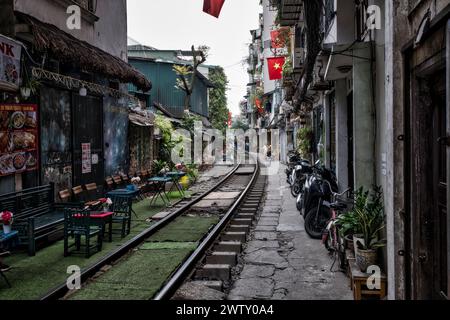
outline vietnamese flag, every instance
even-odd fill
[[[284,41],[281,39],[280,38],[280,31],[278,30],[273,30],[275,31],[271,31],[271,36],[272,48],[283,48],[285,45]]]
[[[285,57],[273,57],[271,58],[267,58],[269,74],[269,79],[272,80],[278,80],[282,79],[283,67],[285,63]]]
[[[217,18],[219,17],[221,10],[225,1],[226,0],[204,0],[204,4],[203,9],[204,12],[209,14]]]

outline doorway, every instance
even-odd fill
[[[407,234],[410,286],[410,298],[419,300],[428,299],[442,299],[448,295],[447,286],[448,281],[447,270],[447,174],[447,153],[446,146],[439,142],[441,137],[445,137],[447,128],[446,83],[445,67],[440,63],[436,63],[432,68],[429,64],[425,70],[420,67],[416,68],[413,75],[413,98],[409,112],[408,126],[409,130],[408,137],[409,142],[407,148],[408,174],[406,187],[407,207],[409,212]]]
[[[73,93],[72,113],[73,143],[73,185],[77,186],[91,183],[103,184],[104,174],[103,130],[103,104],[102,100],[96,97],[89,96],[83,97]]]

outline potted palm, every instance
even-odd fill
[[[384,208],[382,198],[382,189],[376,186],[373,191],[370,193],[361,189],[359,190],[355,199],[355,206],[354,210],[357,220],[358,227],[361,231],[362,241],[357,239],[356,244],[357,248],[356,253],[356,263],[362,272],[366,272],[367,268],[372,265],[376,265],[378,260],[378,249],[385,245],[385,240],[379,240],[379,234],[385,227],[385,223]]]

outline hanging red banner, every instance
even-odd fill
[[[271,58],[267,58],[269,74],[269,79],[272,80],[278,80],[282,79],[283,69],[283,67],[285,63],[285,57],[273,57]]]
[[[219,17],[225,0],[204,0],[204,4],[203,9],[204,12],[213,16],[217,18]]]

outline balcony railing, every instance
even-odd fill
[[[334,0],[326,0],[324,10],[325,10],[324,15],[324,31],[326,34],[329,30],[332,24],[335,14]]]

